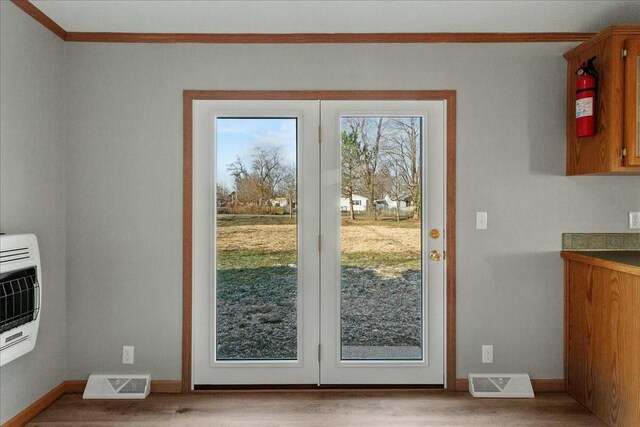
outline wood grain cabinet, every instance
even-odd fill
[[[615,426],[640,426],[640,268],[594,259],[574,253],[562,253],[565,260],[565,376],[567,392],[610,425]]]
[[[640,99],[638,95],[640,80],[640,25],[622,25],[610,27],[563,55],[568,62],[567,75],[567,146],[566,175],[597,174],[625,174],[640,175],[640,128],[638,124],[640,111]],[[598,89],[595,105],[596,132],[593,136],[577,138],[575,130],[575,107],[577,71],[581,64],[594,56],[596,57],[594,64],[599,74]]]

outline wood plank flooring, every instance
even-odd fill
[[[80,394],[65,395],[27,425],[34,426],[136,426],[140,425],[167,426],[364,426],[370,427],[419,426],[600,426],[605,424],[565,393],[543,393],[532,399],[474,399],[467,393],[453,393],[423,390],[399,391],[361,391],[324,390],[320,391],[214,392],[202,392],[182,395],[156,394],[143,401],[83,400]]]

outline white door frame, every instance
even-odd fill
[[[318,269],[317,238],[319,226],[319,213],[317,209],[318,163],[318,101],[194,101],[193,194],[193,284],[193,374],[194,384],[318,384],[317,357],[318,333],[317,320],[319,316],[317,300],[319,279],[317,273]],[[297,360],[266,361],[220,361],[216,359],[216,306],[215,302],[216,288],[215,259],[216,255],[215,192],[216,184],[212,166],[216,164],[216,122],[217,117],[286,118],[297,118],[298,246]]]
[[[193,243],[193,219],[194,173],[193,156],[194,136],[193,113],[194,102],[200,100],[446,100],[446,127],[447,131],[446,152],[446,169],[447,192],[446,196],[447,216],[446,230],[444,235],[447,249],[445,261],[447,267],[446,274],[446,325],[445,330],[446,340],[445,380],[444,389],[451,391],[456,391],[456,255],[456,228],[456,90],[387,90],[375,91],[363,90],[359,91],[345,90],[274,91],[236,90],[184,90],[183,95],[183,257],[182,304],[182,372],[180,384],[181,391],[185,393],[194,390],[193,371],[193,345],[194,341],[193,328],[193,264],[194,260]]]
[[[321,256],[321,340],[322,346],[320,378],[322,384],[423,384],[444,385],[445,348],[444,343],[445,263],[428,259],[428,252],[435,249],[442,254],[446,250],[443,237],[432,239],[428,236],[428,229],[444,230],[446,217],[445,194],[446,101],[321,101],[322,131],[321,168],[321,229],[323,245]],[[341,217],[338,204],[341,196],[340,137],[340,120],[342,116],[403,117],[422,117],[421,146],[421,185],[423,197],[421,201],[422,263],[422,341],[423,355],[422,360],[341,360],[341,338],[340,315],[341,293],[340,239]]]

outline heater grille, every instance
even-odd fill
[[[29,268],[0,274],[0,334],[28,323],[36,319],[38,315],[40,305],[39,296],[39,286],[37,275],[36,268]]]
[[[473,387],[475,391],[480,392],[500,392],[500,390],[492,381],[487,378],[480,377],[472,378]]]
[[[529,374],[469,374],[469,392],[475,397],[502,398],[534,398],[534,393],[531,384]]]
[[[137,394],[144,393],[148,383],[148,379],[144,378],[133,378],[126,383],[126,385],[121,388],[118,392],[120,394]]]
[[[147,397],[150,391],[150,375],[115,375],[93,374],[89,377],[82,399],[143,399]]]
[[[32,256],[31,251],[29,247],[24,246],[24,247],[5,249],[0,250],[0,264],[5,264],[25,260],[30,259]]]

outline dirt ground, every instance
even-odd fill
[[[355,224],[341,227],[341,249],[343,253],[371,252],[413,252],[420,251],[421,240],[419,224],[415,223],[415,228],[393,226],[385,222],[374,225],[369,222],[360,226]],[[248,250],[270,252],[291,250],[296,238],[296,226],[291,224],[281,225],[234,225],[217,228],[217,250]]]

